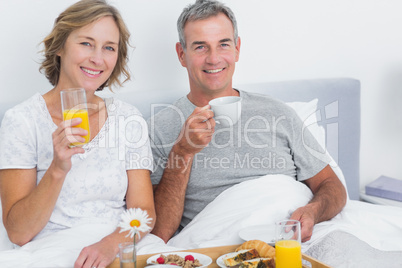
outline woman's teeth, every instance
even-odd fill
[[[94,71],[81,67],[82,70],[87,73],[92,75],[96,75],[101,73],[101,71]]]

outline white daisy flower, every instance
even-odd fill
[[[123,212],[121,216],[121,220],[117,227],[121,227],[120,233],[127,231],[129,231],[129,232],[126,237],[130,236],[132,239],[138,232],[138,238],[140,238],[140,236],[139,232],[147,232],[151,230],[151,227],[147,225],[150,224],[153,218],[149,218],[147,212],[139,208],[131,208]]]

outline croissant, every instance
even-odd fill
[[[275,258],[275,248],[264,242],[260,240],[250,240],[245,242],[236,249],[236,251],[242,250],[245,249],[256,249],[261,258]]]

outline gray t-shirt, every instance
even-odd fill
[[[283,174],[291,176],[301,182],[315,175],[329,163],[329,159],[318,159],[308,150],[324,151],[302,122],[293,109],[284,103],[265,95],[239,91],[242,98],[242,108],[241,119],[231,128],[226,128],[217,124],[213,138],[207,147],[195,155],[192,165],[192,169],[186,193],[184,211],[181,223],[182,227],[186,226],[199,212],[222,192],[235,184],[269,174]],[[148,120],[149,132],[154,159],[155,169],[151,176],[153,185],[159,183],[171,149],[179,135],[183,124],[196,107],[186,97],[182,97],[172,105],[161,110]],[[177,160],[174,164],[185,164]],[[325,157],[324,153],[318,154]]]

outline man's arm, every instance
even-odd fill
[[[298,208],[291,216],[291,219],[295,219],[301,221],[302,237],[302,243],[310,240],[314,226],[317,223],[331,219],[335,216],[342,210],[346,203],[346,189],[329,165],[328,165],[317,174],[304,182],[310,188],[314,195],[310,202],[306,206]]]
[[[201,108],[196,108],[186,121],[175,144],[169,154],[168,160],[160,182],[155,188],[154,194],[156,214],[158,219],[152,233],[160,237],[166,242],[171,238],[179,227],[184,209],[185,196],[188,182],[190,176],[192,164],[195,154],[208,145],[212,138],[214,132],[215,124],[213,117],[213,112],[209,109],[209,105]]]

